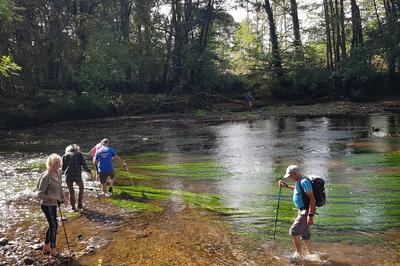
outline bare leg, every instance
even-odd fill
[[[301,253],[301,240],[299,235],[294,235],[296,236],[292,236],[293,240],[296,250],[296,253],[297,251],[300,255]]]
[[[308,253],[310,254],[314,253],[312,251],[312,244],[311,240],[304,240],[305,245]]]

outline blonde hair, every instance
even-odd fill
[[[52,165],[57,161],[61,164],[62,159],[61,159],[60,155],[59,155],[55,153],[54,153],[50,155],[49,155],[46,161],[46,166],[48,170],[51,166]]]

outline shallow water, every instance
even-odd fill
[[[128,163],[131,174],[121,171],[117,172],[117,183],[122,186],[116,188],[115,205],[145,211],[155,211],[172,209],[178,212],[186,204],[218,214],[240,234],[263,239],[272,239],[278,196],[276,182],[283,174],[287,164],[299,164],[306,174],[320,175],[326,180],[327,204],[318,210],[313,229],[314,239],[321,243],[342,242],[364,245],[387,245],[399,248],[399,239],[384,232],[400,229],[400,148],[399,115],[374,115],[360,117],[314,118],[307,119],[291,118],[226,123],[218,125],[203,124],[194,120],[174,119],[143,120],[139,117],[114,120],[96,120],[50,125],[31,129],[0,132],[0,137],[4,140],[0,144],[0,226],[5,233],[11,225],[35,219],[41,215],[32,211],[32,204],[24,204],[34,199],[33,188],[46,156],[53,152],[61,153],[68,144],[78,143],[83,151],[87,151],[99,140],[105,137],[111,139],[111,144]],[[277,237],[284,244],[289,245],[287,231],[295,214],[291,200],[291,191],[283,189],[280,199],[280,206],[278,218]],[[371,127],[379,128],[379,132],[372,132]],[[129,204],[141,198],[140,204]],[[136,185],[131,186],[130,177]]]

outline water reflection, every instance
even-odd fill
[[[321,220],[325,225],[325,230],[330,228],[334,231],[355,229],[360,230],[375,229],[398,226],[399,210],[391,216],[385,226],[382,219],[386,208],[393,208],[382,201],[382,197],[386,190],[374,186],[375,179],[380,177],[375,163],[382,161],[385,155],[397,149],[393,139],[384,138],[365,133],[370,133],[372,125],[376,125],[384,132],[389,132],[391,126],[389,117],[374,116],[367,119],[358,116],[351,119],[332,118],[298,119],[288,119],[259,121],[252,123],[230,123],[215,127],[215,134],[217,135],[216,148],[213,154],[216,160],[226,167],[232,176],[225,180],[221,181],[219,186],[220,194],[225,196],[226,204],[237,209],[239,214],[248,213],[244,218],[243,215],[232,217],[233,222],[240,225],[247,224],[260,225],[260,220],[264,221],[265,230],[270,230],[276,201],[275,195],[277,190],[274,181],[276,177],[281,176],[287,164],[295,163],[301,166],[305,174],[314,174],[322,176],[327,181],[328,201],[328,206],[319,210]],[[371,149],[362,151],[349,148],[357,141],[366,142]],[[291,193],[287,193],[282,196],[289,214],[291,207]],[[359,171],[364,168],[368,176],[364,176],[365,180],[358,179]],[[366,153],[373,153],[374,158],[359,157]],[[349,165],[343,164],[342,160],[350,160],[356,161]],[[370,202],[364,193],[368,194],[376,202]],[[397,193],[394,200],[398,200],[400,195]]]
[[[288,164],[296,163],[302,167],[304,173],[320,175],[327,180],[328,204],[320,210],[320,232],[331,232],[331,237],[342,231],[381,229],[400,227],[400,152],[400,139],[397,132],[400,120],[398,116],[363,116],[365,117],[329,118],[324,117],[308,119],[289,118],[227,123],[215,126],[175,121],[139,121],[123,119],[118,123],[111,121],[92,121],[88,123],[66,123],[53,128],[36,128],[11,132],[0,132],[0,136],[5,140],[0,145],[1,158],[0,165],[0,201],[1,205],[0,222],[9,218],[10,213],[22,219],[29,208],[23,210],[7,204],[11,200],[29,197],[39,171],[20,172],[16,170],[37,162],[43,162],[47,154],[54,152],[62,152],[65,146],[71,143],[79,143],[84,152],[104,137],[110,138],[113,146],[122,155],[136,155],[146,151],[161,151],[165,156],[156,160],[146,159],[146,164],[162,164],[175,166],[169,170],[164,170],[164,178],[144,183],[159,188],[195,192],[219,194],[226,206],[237,210],[230,218],[233,224],[251,231],[263,230],[269,232],[273,223],[277,192],[276,181],[283,173]],[[223,175],[215,170],[215,176],[190,178],[189,174],[197,169],[180,168],[183,163],[212,162],[226,170]],[[284,191],[282,195],[281,233],[286,235],[286,229],[294,214],[290,191]],[[182,197],[175,193],[171,200],[173,208],[181,208],[184,204]],[[378,128],[385,135],[379,136],[373,134],[372,127]],[[93,135],[93,128],[98,129],[97,133]],[[148,139],[143,143],[143,135]]]

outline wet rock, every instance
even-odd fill
[[[96,247],[92,246],[87,246],[85,250],[85,253],[89,255],[95,253],[96,251]]]
[[[6,238],[2,237],[1,239],[0,237],[0,246],[3,246],[5,245],[10,241]]]
[[[43,248],[44,244],[42,243],[38,244],[35,244],[30,247],[34,250],[39,250]]]
[[[27,258],[26,256],[23,260],[26,266],[27,265],[32,265],[35,261],[35,259],[33,257],[29,256]]]

